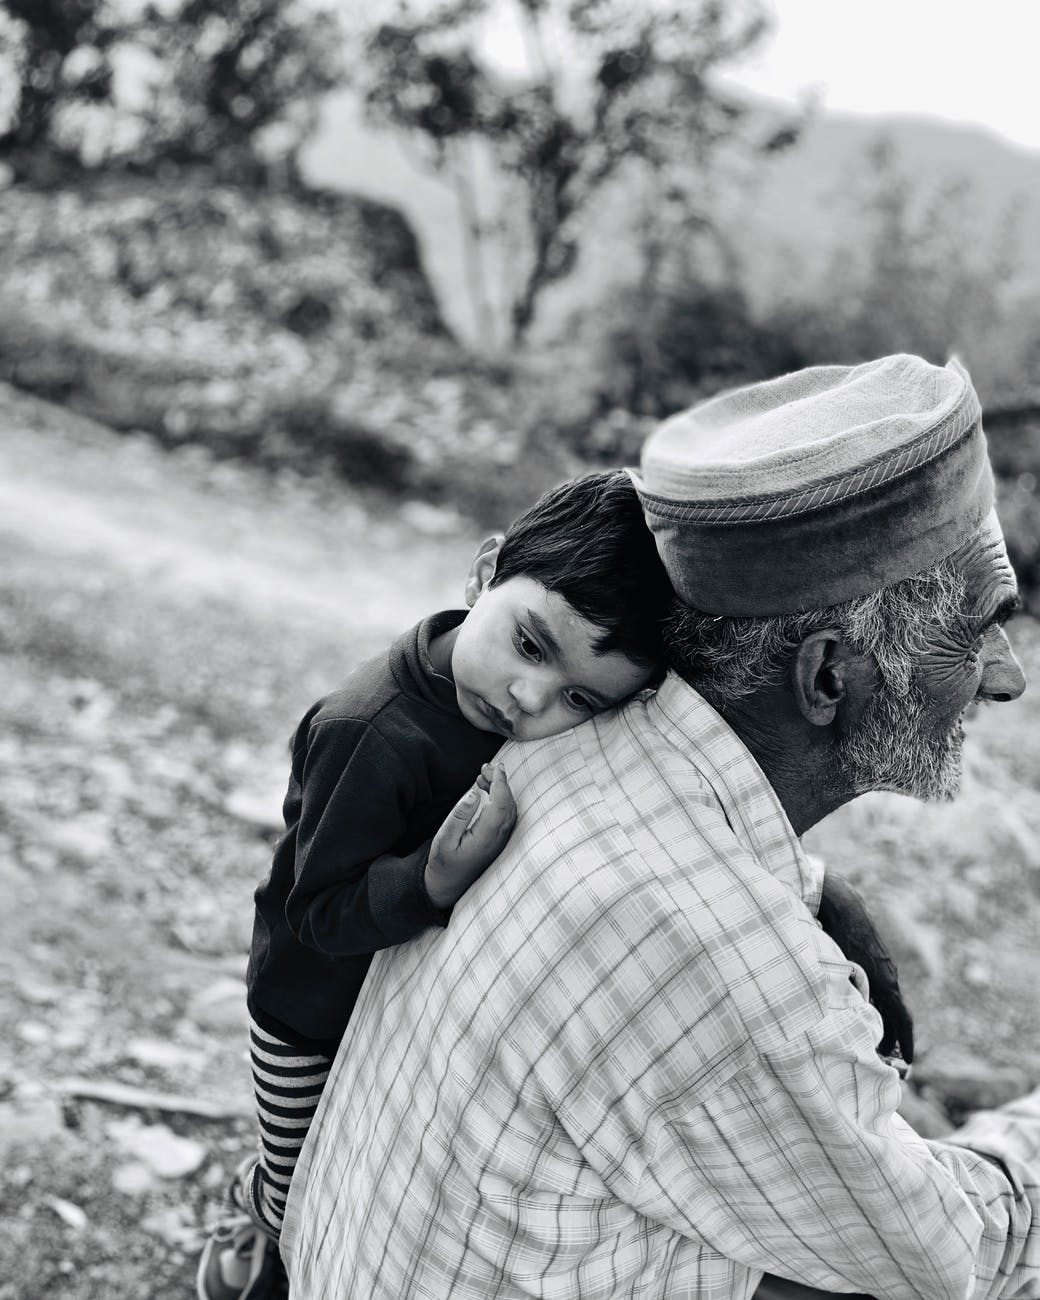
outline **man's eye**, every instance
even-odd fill
[[[991,623],[980,631],[976,631],[973,639],[969,648],[969,654],[973,656],[978,656],[981,652],[987,639],[989,639],[998,629],[997,623]]]
[[[518,626],[514,638],[514,643],[519,652],[525,657],[538,662],[542,656],[540,647],[522,626]]]
[[[594,712],[594,705],[588,698],[578,692],[572,691],[567,691],[565,697],[568,704],[573,710],[589,713]]]

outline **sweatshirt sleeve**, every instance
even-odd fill
[[[424,877],[429,841],[402,857],[386,851],[401,840],[417,799],[416,778],[403,759],[371,723],[349,719],[329,719],[310,724],[299,778],[303,796],[295,854],[295,882],[286,903],[286,920],[300,942],[328,956],[339,957],[373,952],[404,942],[430,926],[446,924],[448,914],[434,907],[425,892]]]

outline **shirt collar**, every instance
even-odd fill
[[[663,733],[671,733],[671,738],[690,758],[720,803],[730,827],[745,846],[769,872],[798,894],[815,915],[818,907],[824,872],[822,862],[804,852],[777,794],[748,748],[724,719],[697,692],[675,673],[669,673],[648,705],[649,716]]]

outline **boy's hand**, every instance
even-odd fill
[[[877,1050],[883,1055],[890,1056],[897,1045],[902,1058],[908,1065],[914,1058],[913,1016],[903,999],[896,967],[861,895],[847,881],[828,870],[825,874],[818,918],[823,928],[837,944],[847,958],[862,967],[868,979],[871,1001],[882,1016],[884,1033]]]
[[[507,842],[516,821],[516,807],[502,766],[486,764],[473,787],[460,799],[432,841],[424,878],[426,891],[433,905],[443,910],[452,907],[471,885],[498,856]]]

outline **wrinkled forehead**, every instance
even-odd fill
[[[953,553],[951,558],[956,564],[965,582],[965,597],[970,607],[979,604],[1001,605],[1018,601],[1018,586],[1016,576],[1007,551],[1004,535],[995,511],[991,511],[973,536]]]

